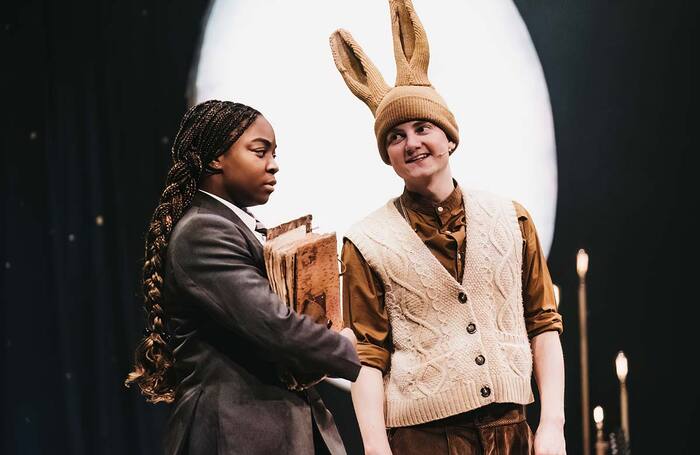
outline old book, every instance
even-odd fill
[[[289,306],[297,313],[306,315],[316,322],[339,331],[342,326],[342,315],[340,307],[339,280],[337,253],[337,242],[335,233],[321,234],[312,232],[311,226],[312,216],[308,215],[268,230],[264,250],[265,265],[272,290]],[[308,372],[291,371],[280,369],[280,377],[291,390],[303,390],[319,382],[324,376]]]
[[[311,231],[311,214],[297,219],[268,230],[264,250],[264,255],[269,281],[274,292],[296,312],[310,317],[316,322],[338,330],[342,329],[342,315],[340,307],[339,274],[338,270],[337,241],[335,233],[318,234]]]

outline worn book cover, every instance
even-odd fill
[[[306,315],[316,322],[336,330],[342,329],[342,315],[340,307],[339,274],[338,270],[337,241],[335,233],[319,234],[311,231],[311,214],[297,219],[268,230],[264,250],[265,263],[271,287],[280,298],[297,313]],[[281,372],[281,376],[291,389],[302,390],[322,379],[302,372]]]
[[[296,312],[310,317],[316,322],[338,330],[342,329],[342,316],[340,308],[339,274],[338,270],[337,241],[335,233],[318,234],[311,231],[311,214],[268,230],[264,253],[268,277],[274,292]]]

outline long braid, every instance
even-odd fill
[[[212,172],[205,165],[227,150],[255,120],[260,112],[240,103],[211,100],[192,107],[183,118],[172,149],[173,164],[167,175],[165,187],[151,219],[146,237],[143,276],[144,308],[146,312],[146,327],[145,336],[135,350],[135,365],[125,382],[127,386],[137,383],[148,402],[172,402],[175,397],[175,388],[177,381],[174,370],[174,354],[168,343],[166,303],[162,297],[163,281],[162,271],[169,238],[175,225],[190,206],[197,191],[198,182],[205,172]]]

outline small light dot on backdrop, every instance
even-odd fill
[[[167,136],[163,136],[161,139],[161,143],[164,144],[164,145],[169,143],[169,137]]]
[[[95,219],[95,222],[97,226],[102,226],[104,223],[104,219],[102,215],[97,215]]]
[[[74,242],[75,240],[75,235],[73,234],[69,234],[68,237],[69,242]]]
[[[25,417],[24,419],[25,423],[29,424],[31,423],[31,419],[29,417]]]
[[[145,17],[146,15],[147,17],[149,13],[148,9],[142,9],[141,14],[141,15]]]
[[[65,377],[67,380],[71,380],[72,378],[72,374],[71,372],[67,372],[65,373]]]
[[[33,141],[33,140],[37,139],[38,135],[39,134],[35,131],[31,131],[29,135],[29,139]]]
[[[6,263],[5,261],[5,267],[6,269],[10,269],[11,268],[11,264],[8,260]]]

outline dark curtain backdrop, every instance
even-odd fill
[[[207,7],[207,1],[7,1],[0,5],[1,78],[3,94],[0,246],[0,347],[3,454],[157,454],[167,407],[149,405],[122,384],[143,327],[139,282],[145,228],[163,185],[171,143],[186,105],[186,88]],[[591,403],[605,406],[607,431],[619,425],[614,356],[620,348],[628,354],[631,434],[634,453],[692,453],[689,433],[697,420],[698,392],[693,371],[697,357],[696,243],[691,221],[695,210],[690,153],[698,151],[697,115],[697,13],[688,1],[549,2],[517,0],[542,61],[552,100],[559,162],[559,196],[556,232],[549,263],[555,281],[562,287],[562,311],[566,326],[563,340],[567,371],[567,435],[570,455],[581,451],[575,257],[578,248],[586,247],[592,260],[588,278],[591,381]],[[350,437],[356,436],[351,417],[340,415]],[[530,419],[536,426],[538,409],[532,406]]]
[[[2,2],[1,34],[4,97],[2,146],[2,361],[3,433],[0,451],[4,454],[160,454],[160,435],[166,407],[149,405],[135,393],[122,385],[131,363],[133,349],[144,328],[140,304],[140,275],[145,228],[163,185],[172,140],[186,106],[185,92],[190,66],[198,41],[201,21],[207,1],[6,1]]]
[[[561,310],[565,323],[563,342],[567,372],[566,389],[567,440],[570,454],[581,453],[581,417],[576,252],[583,247],[590,253],[590,268],[587,278],[590,381],[590,409],[601,404],[606,412],[606,432],[619,428],[619,387],[613,362],[619,349],[625,352],[629,360],[628,388],[632,452],[636,454],[696,454],[698,443],[691,443],[699,401],[697,377],[691,372],[698,360],[697,262],[693,259],[699,251],[689,214],[696,210],[697,190],[690,189],[697,171],[691,168],[691,154],[698,151],[698,10],[687,1],[603,1],[559,2],[520,0],[516,1],[541,59],[551,97],[557,146],[559,195],[554,241],[548,260],[553,279],[562,287]]]

